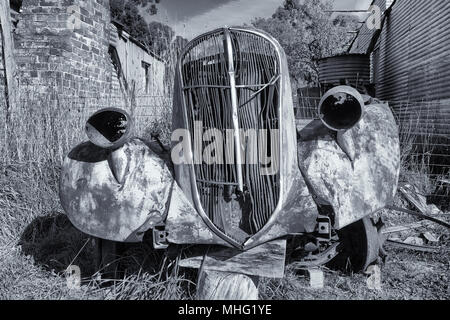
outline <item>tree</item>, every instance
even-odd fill
[[[180,36],[176,36],[170,43],[167,52],[164,56],[166,60],[165,71],[165,87],[169,90],[168,94],[172,94],[173,86],[175,77],[177,60],[186,44],[188,43],[188,40]]]
[[[165,55],[170,48],[170,44],[175,36],[175,33],[172,28],[167,25],[155,21],[151,21],[153,22],[148,23],[148,31],[147,40],[151,50],[159,55]]]
[[[329,1],[315,0],[304,1],[294,0],[285,0],[284,5],[278,8],[271,18],[261,18],[255,19],[252,23],[255,27],[264,30],[276,38],[286,53],[291,77],[294,81],[293,85],[297,86],[312,85],[318,85],[318,78],[317,59],[328,56],[343,53],[351,39],[351,35],[347,31],[357,29],[357,22],[356,17],[340,15],[332,20],[330,12],[325,12],[332,9],[332,3]]]
[[[142,4],[142,1],[136,0],[111,0],[110,2],[111,14],[112,20],[122,24],[132,37],[144,43],[148,42],[148,27],[146,22],[139,12],[140,4]]]
[[[110,2],[111,14],[112,20],[117,22],[124,26],[125,29],[132,37],[146,45],[150,45],[153,40],[147,23],[141,13],[151,14],[156,14],[157,11],[155,7],[151,9],[154,4],[152,0],[111,0]]]

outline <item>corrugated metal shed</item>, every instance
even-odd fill
[[[389,100],[405,100],[409,101],[438,100],[450,98],[450,91],[447,86],[450,82],[450,29],[448,25],[450,18],[450,1],[442,0],[419,1],[413,0],[398,0],[393,6],[390,15],[388,16],[380,37],[373,53],[373,70],[376,81],[377,96],[382,99]],[[356,39],[351,48],[349,53],[366,53],[369,44],[374,32],[364,24],[359,31]],[[382,9],[386,7],[386,0],[375,0],[374,3]]]
[[[345,55],[342,55],[324,58],[318,61],[319,75],[319,82],[323,85],[334,85],[344,84],[344,80],[347,84],[358,88],[362,88],[366,85],[370,84],[370,61],[369,56],[362,54],[349,54]]]
[[[391,11],[387,16],[382,31],[372,52],[367,52],[376,30],[368,30],[366,23],[362,25],[349,51],[349,53],[371,53],[371,78],[375,88],[377,97],[390,103],[400,126],[400,136],[403,151],[408,150],[408,158],[414,163],[426,163],[429,167],[428,176],[438,185],[439,177],[449,174],[450,168],[450,29],[448,25],[450,18],[450,0],[431,0],[427,1],[409,0],[397,0],[392,4]],[[374,0],[372,4],[380,6],[382,13],[386,7],[386,0]],[[448,186],[447,191],[441,198],[448,202]]]
[[[414,0],[397,0],[393,6],[391,13],[387,16],[385,24],[372,55],[372,79],[375,85],[377,97],[390,102],[393,107],[399,111],[399,116],[402,120],[427,115],[420,127],[423,131],[450,136],[450,29],[448,25],[450,18],[450,1],[443,0],[418,1]],[[374,32],[364,24],[361,28],[349,52],[354,53],[366,52]],[[386,5],[386,0],[375,0],[372,4],[379,5],[383,12]]]
[[[360,28],[355,39],[350,48],[349,53],[356,54],[366,54],[371,40],[375,32],[374,28],[372,30],[368,28],[365,22]],[[386,4],[386,0],[374,0],[370,5],[376,5],[380,7],[380,9],[385,8]],[[369,16],[366,17],[369,18]]]

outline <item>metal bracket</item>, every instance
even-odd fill
[[[330,241],[331,239],[331,221],[329,217],[327,216],[319,215],[317,219],[318,224],[317,225],[318,240],[321,241]]]
[[[168,233],[165,229],[165,225],[155,225],[152,230],[153,246],[156,249],[166,249],[169,245],[168,241],[167,240]]]
[[[325,264],[333,259],[338,253],[338,247],[340,243],[336,242],[324,251],[319,254],[308,257],[300,261],[298,261],[294,262],[290,265],[297,269],[304,269],[317,267]]]

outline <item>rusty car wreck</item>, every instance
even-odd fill
[[[241,27],[225,27],[204,34],[189,42],[179,58],[174,91],[172,150],[164,153],[155,143],[132,137],[132,118],[124,111],[112,108],[100,110],[90,117],[85,127],[90,141],[77,145],[64,160],[60,185],[60,195],[62,206],[73,225],[83,232],[100,239],[121,242],[140,242],[146,232],[153,232],[154,248],[164,249],[169,245],[209,245],[212,249],[205,250],[201,256],[186,258],[185,266],[204,267],[217,271],[230,271],[252,276],[283,277],[287,245],[294,246],[298,266],[306,268],[327,264],[350,263],[354,270],[363,270],[378,259],[380,248],[380,237],[372,215],[392,202],[397,188],[400,164],[400,151],[397,125],[388,105],[346,86],[334,87],[323,95],[319,108],[319,118],[303,126],[296,125],[286,56],[276,40],[262,31]],[[211,149],[210,156],[223,161],[208,161],[201,157]],[[188,131],[189,135],[182,140],[179,133]],[[219,143],[218,135],[227,141],[224,146]],[[263,129],[266,136],[257,133]],[[253,129],[256,135],[248,134]]]

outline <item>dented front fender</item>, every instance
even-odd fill
[[[400,166],[400,150],[398,129],[393,115],[388,105],[379,103],[367,105],[365,114],[360,121],[351,129],[336,133],[323,126],[318,120],[311,123],[299,133],[298,148],[299,166],[313,193],[323,201],[331,206],[335,214],[335,228],[340,229],[384,207],[393,201],[397,188]]]
[[[60,198],[62,206],[73,225],[83,232],[96,237],[121,242],[141,242],[145,231],[164,221],[167,214],[168,199],[174,180],[169,169],[161,158],[154,152],[142,140],[134,138],[125,143],[122,147],[112,151],[98,147],[90,142],[83,143],[74,148],[65,159],[62,168],[60,183]]]

